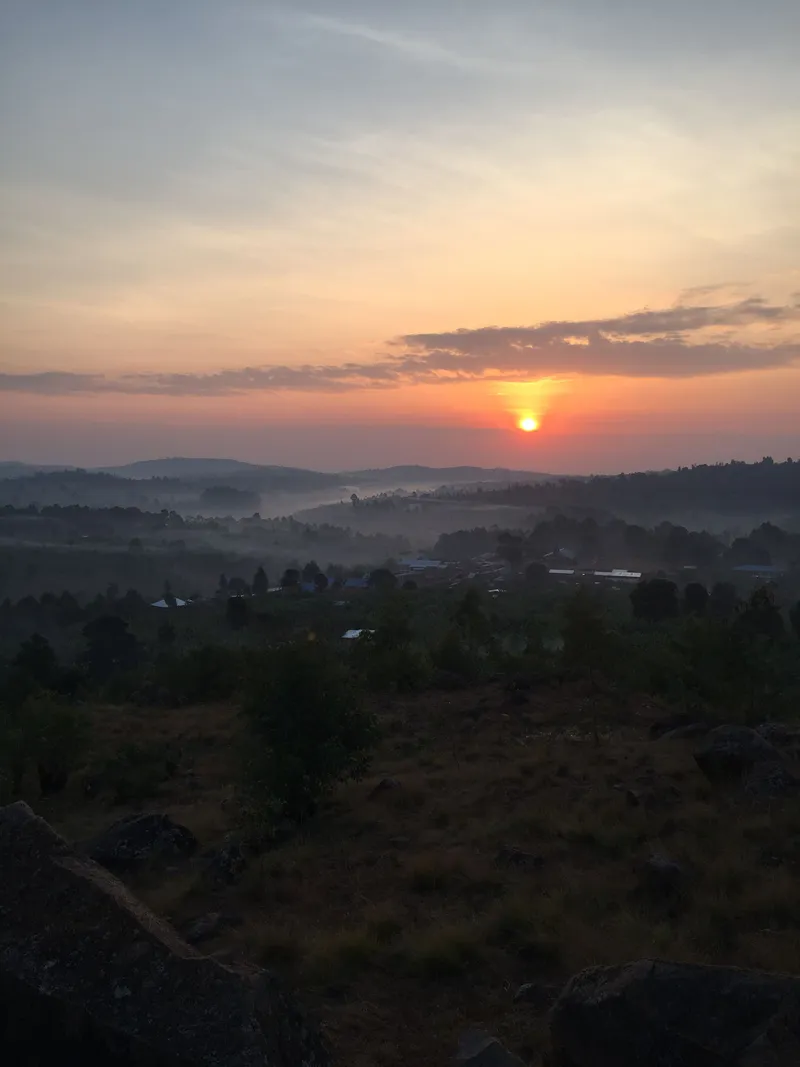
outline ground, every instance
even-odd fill
[[[281,972],[321,1021],[340,1063],[353,1067],[451,1063],[461,1030],[485,1027],[526,1060],[538,1063],[546,1045],[547,993],[583,966],[654,956],[800,972],[800,922],[797,918],[797,875],[800,864],[800,808],[794,803],[767,807],[709,786],[692,760],[693,741],[652,740],[649,726],[666,712],[649,701],[595,705],[591,695],[577,688],[552,686],[520,695],[491,684],[459,692],[384,699],[377,707],[384,734],[368,779],[342,786],[298,837],[256,858],[237,884],[219,890],[208,885],[199,861],[138,875],[129,884],[156,910],[180,927],[207,912],[224,912],[237,921],[203,945],[207,952],[253,960]],[[170,710],[109,708],[96,711],[96,736],[109,750],[124,740],[166,741],[181,747],[179,772],[139,807],[167,812],[195,832],[204,850],[219,843],[235,818],[237,712],[228,706]],[[69,838],[79,841],[132,809],[85,798],[76,785],[60,796],[31,804]],[[656,851],[682,864],[689,889],[680,900],[648,900],[637,893],[640,864]],[[543,986],[532,1002],[514,1002],[515,990],[526,981]],[[398,784],[371,794],[376,784],[389,777]]]

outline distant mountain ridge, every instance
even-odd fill
[[[237,483],[250,477],[278,483],[286,487],[294,480],[302,488],[353,485],[396,484],[403,481],[420,482],[475,482],[492,481],[513,482],[551,480],[555,475],[536,472],[474,466],[432,467],[421,465],[398,465],[389,467],[337,472],[326,472],[280,465],[258,464],[227,458],[166,457],[161,459],[135,461],[127,464],[81,468],[70,465],[43,465],[12,461],[0,462],[0,478],[22,478],[40,474],[52,474],[82,470],[89,474],[106,474],[137,481],[160,478],[207,482],[211,479],[235,479]]]

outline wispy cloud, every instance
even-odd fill
[[[385,388],[406,384],[538,379],[555,375],[612,376],[644,378],[691,378],[791,366],[800,362],[800,341],[790,340],[761,344],[715,338],[715,333],[757,326],[776,327],[800,321],[800,297],[789,304],[772,304],[756,296],[725,305],[702,305],[679,302],[667,309],[646,309],[606,319],[547,322],[525,327],[488,327],[422,334],[407,334],[390,342],[390,352],[366,363],[255,366],[207,373],[148,373],[117,376],[49,371],[40,373],[0,373],[0,391],[60,395],[79,393],[118,393],[185,396],[213,396],[255,391],[338,391]]]

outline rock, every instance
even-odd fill
[[[755,728],[757,734],[773,746],[781,748],[790,746],[797,743],[799,739],[798,732],[790,729],[785,724],[779,723],[764,722]]]
[[[470,683],[464,676],[454,672],[441,669],[437,669],[432,672],[430,679],[430,687],[437,690],[448,691],[457,691],[466,689]]]
[[[682,964],[656,960],[644,960],[620,966],[591,968],[573,977],[558,997],[550,1019],[556,1067],[746,1067],[768,1067],[770,1059],[747,1059],[758,1040],[774,1047],[775,1020],[794,1016],[792,1006],[800,1003],[800,978],[727,967]]]
[[[122,871],[142,862],[153,859],[171,860],[190,857],[195,852],[198,842],[192,833],[185,827],[176,823],[167,815],[155,813],[139,813],[124,818],[116,822],[86,845],[84,850],[90,858],[111,870]]]
[[[771,799],[796,794],[800,789],[800,780],[785,764],[781,763],[757,763],[746,777],[744,783],[744,790],[750,796],[756,799]]]
[[[187,925],[183,932],[184,939],[191,945],[195,945],[214,937],[226,927],[241,925],[241,920],[219,912],[211,912],[197,918]]]
[[[525,1067],[522,1060],[512,1054],[501,1045],[499,1041],[484,1031],[476,1030],[469,1030],[462,1034],[460,1039],[456,1062],[467,1067]]]
[[[514,847],[502,847],[498,852],[495,859],[496,864],[500,866],[513,867],[520,870],[527,871],[539,870],[544,864],[544,858],[540,855],[529,853]]]
[[[743,726],[727,725],[717,727],[709,733],[706,744],[694,754],[694,758],[699,768],[710,781],[722,783],[740,779],[758,763],[767,762],[781,762],[780,752],[755,731]]]
[[[372,800],[384,793],[401,788],[401,783],[397,780],[393,778],[384,778],[373,787],[369,794],[368,799]]]
[[[690,712],[685,712],[672,715],[653,723],[650,728],[650,736],[655,739],[660,739],[672,736],[681,736],[679,732],[683,730],[691,731],[686,736],[693,736],[692,732],[708,732],[711,728],[710,724],[697,719],[696,715]]]
[[[558,997],[560,991],[559,987],[542,983],[532,982],[521,985],[517,990],[513,999],[515,1003],[525,1003],[531,1005],[534,1010],[543,1012],[549,1009]]]
[[[659,740],[664,741],[675,740],[679,740],[701,736],[709,734],[710,726],[702,722],[694,722],[681,726],[677,727],[661,735]]]
[[[248,863],[248,855],[244,842],[235,836],[229,836],[220,848],[211,850],[203,855],[206,877],[213,883],[220,885],[234,885],[244,872]]]
[[[36,1067],[53,1064],[128,1067],[326,1067],[331,1061],[322,1040],[271,974],[255,969],[226,967],[188,947],[170,926],[156,917],[109,872],[74,850],[22,802],[0,809],[0,915],[0,1062]]]
[[[639,873],[639,883],[635,893],[650,903],[674,905],[685,897],[690,881],[689,873],[685,867],[670,858],[660,854],[653,854],[641,867]]]

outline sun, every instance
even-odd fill
[[[518,424],[519,428],[525,432],[529,433],[537,430],[539,425],[536,419],[528,416],[521,419]]]

